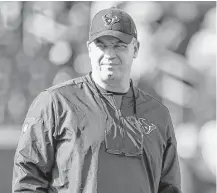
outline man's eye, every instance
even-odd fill
[[[118,48],[124,48],[128,47],[124,44],[119,44],[115,46]]]
[[[96,46],[99,48],[104,48],[104,45],[102,44],[97,44]]]

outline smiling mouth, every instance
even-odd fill
[[[106,63],[108,64],[104,64],[102,65],[109,66],[117,66],[119,64],[115,63]]]
[[[117,68],[117,64],[108,64],[104,65],[106,67],[104,68],[111,69],[116,69]]]

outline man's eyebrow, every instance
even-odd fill
[[[116,41],[118,42],[112,42],[112,44],[120,44],[120,43],[124,44],[128,45],[127,44],[120,40]],[[100,43],[104,44],[104,42],[98,39],[94,40],[95,43]]]
[[[120,39],[119,41],[115,43],[119,44],[123,43],[121,44],[127,44],[122,41]]]

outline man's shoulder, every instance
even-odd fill
[[[84,83],[86,83],[87,79],[86,81],[86,76],[82,76],[80,77],[74,78],[64,82],[50,87],[46,89],[45,90],[51,93],[56,93],[67,90],[72,90],[78,88]]]
[[[138,93],[138,99],[142,102],[148,102],[154,105],[155,106],[156,106],[162,110],[168,113],[169,113],[169,109],[160,101],[154,97],[152,95],[137,87],[135,87]]]
[[[69,98],[76,93],[76,95],[82,92],[82,88],[84,87],[84,84],[87,84],[87,75],[79,77],[72,79],[71,79],[62,83],[49,87],[45,89],[41,92],[40,92],[36,98],[37,100],[44,101],[46,99],[52,100],[55,99],[64,97],[65,98]]]

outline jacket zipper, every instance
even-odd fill
[[[121,100],[120,110],[119,107],[118,109],[115,99],[113,95],[111,97],[114,104],[115,111],[117,112],[118,118],[118,122],[120,127],[122,131],[122,136],[121,140],[122,138],[121,143],[121,148],[124,148],[124,141],[125,131],[123,127],[123,124],[121,119],[122,115],[121,109],[123,100]]]
[[[122,103],[122,99],[121,102],[120,109],[118,108],[115,100],[114,96],[111,96],[112,100],[114,104],[115,111],[117,112],[119,120],[120,120],[121,115],[122,117],[121,109]],[[112,104],[112,106],[113,106],[113,105]]]

